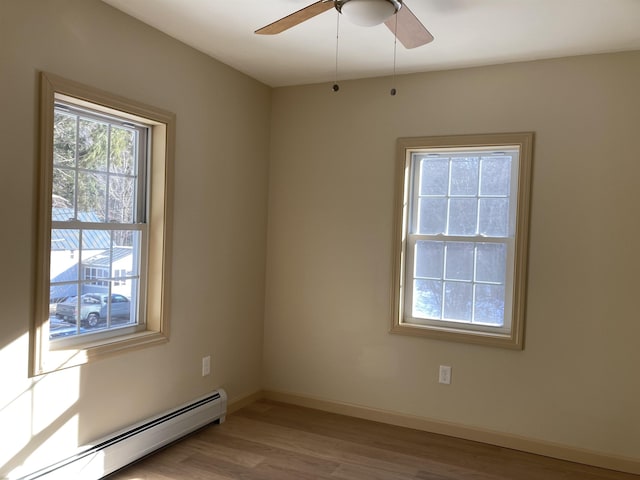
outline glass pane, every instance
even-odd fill
[[[108,128],[107,124],[97,122],[93,120],[80,118],[79,123],[78,150],[78,167],[85,169],[106,171],[107,166],[107,148]]]
[[[107,178],[106,174],[79,172],[78,177],[78,220],[85,222],[104,222],[106,211],[106,184]]]
[[[81,296],[80,317],[80,327],[83,332],[89,329],[93,329],[104,325],[107,319],[108,307],[108,281],[107,285],[101,289],[96,288],[92,283],[83,284],[82,287],[83,292]]]
[[[444,309],[444,319],[464,321],[471,321],[472,307],[472,299],[473,289],[471,283],[445,282]]]
[[[505,282],[506,270],[506,246],[502,244],[497,244],[481,243],[477,245],[476,272],[476,281],[481,282],[490,282],[503,284]]]
[[[110,252],[111,236],[109,231],[97,230],[82,230],[82,245],[80,271],[80,277],[83,282],[81,293],[108,294],[109,280],[111,269],[111,256]]]
[[[134,219],[136,184],[135,179],[131,177],[115,176],[113,175],[109,177],[109,221],[119,223],[133,223]]]
[[[446,248],[446,267],[445,278],[449,280],[462,280],[471,281],[473,278],[474,252],[474,243],[452,242],[448,242]]]
[[[50,326],[50,339],[77,334],[77,330],[74,322],[71,322],[74,318],[78,295],[78,286],[79,272],[78,267],[79,245],[79,230],[53,229],[51,233],[50,276],[49,294],[50,300],[49,318]]]
[[[135,277],[139,276],[139,253],[141,250],[141,232],[135,231],[115,230],[113,233],[113,245],[112,249],[113,261],[113,270],[124,272],[127,277]]]
[[[53,229],[51,233],[50,275],[51,282],[66,282],[78,280],[78,271],[77,267],[78,261],[79,239],[79,230]],[[50,291],[53,298],[64,297],[75,294],[74,290],[70,292],[64,288]]]
[[[500,157],[483,157],[481,167],[481,180],[480,195],[501,195],[508,196],[510,192],[511,168],[511,156],[502,156]]]
[[[120,282],[113,282],[112,288],[111,305],[111,327],[116,327],[125,325],[135,323],[135,306],[131,299],[136,298],[133,294],[136,287],[137,289],[137,280],[131,280],[124,283]]]
[[[478,158],[470,157],[471,158],[457,159],[452,160],[451,165],[451,175],[450,196],[476,196],[478,191],[478,168],[479,160]]]
[[[490,285],[478,284],[475,288],[474,323],[480,323],[498,326],[503,326],[504,322],[504,302],[505,290],[503,285]]]
[[[444,198],[420,198],[419,203],[418,234],[437,234],[444,233],[446,228],[447,200]]]
[[[508,237],[508,220],[509,198],[480,198],[479,233],[483,235],[497,237]]]
[[[426,158],[421,161],[420,184],[420,195],[438,195],[442,196],[447,195],[449,180],[449,162],[448,158]]]
[[[75,312],[77,311],[78,297],[78,283],[64,286],[69,294],[63,297],[57,296],[60,294],[60,290],[63,286],[51,284],[50,291],[49,327],[50,331],[49,337],[50,339],[63,337],[77,334],[77,328],[75,322]]]
[[[421,280],[419,279],[414,281],[413,298],[413,307],[412,316],[418,318],[429,318],[440,319],[442,312],[442,282],[433,280]]]
[[[475,235],[477,228],[477,199],[473,198],[453,198],[449,200],[449,220],[447,233],[451,235]]]
[[[53,178],[52,199],[53,219],[56,220],[55,215],[55,209],[68,209],[67,216],[61,221],[66,221],[74,217],[75,170],[63,168],[53,168]]]
[[[75,163],[76,135],[76,117],[72,115],[56,110],[54,112],[54,126],[53,149],[53,159],[54,165],[61,166],[66,166],[73,167]]]
[[[123,277],[122,283],[125,283],[126,279],[139,276],[139,253],[141,233],[137,231],[113,231],[113,246],[111,251],[112,257],[112,268],[113,276]],[[117,276],[115,272],[120,272]]]
[[[442,279],[444,256],[444,243],[435,241],[417,241],[415,251],[415,277]]]
[[[135,150],[137,132],[129,129],[113,126],[112,125],[111,132],[110,167],[110,172],[128,175],[132,175],[136,170],[135,159],[136,159]]]

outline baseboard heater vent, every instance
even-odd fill
[[[227,396],[224,390],[219,389],[194,401],[110,435],[90,445],[82,447],[75,455],[48,467],[21,478],[20,480],[69,480],[73,479],[84,480],[97,480],[210,423],[222,423],[225,419],[227,404]]]

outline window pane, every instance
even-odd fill
[[[50,300],[49,321],[50,339],[68,336],[77,334],[77,328],[73,319],[77,308],[78,292],[78,284],[64,285],[54,285],[53,282],[50,286]],[[67,295],[60,297],[61,288],[65,288]]]
[[[437,234],[444,233],[446,229],[447,201],[445,198],[420,198],[419,203],[418,233],[423,234]]]
[[[509,200],[506,198],[480,198],[479,233],[486,236],[503,237],[508,237],[508,216]]]
[[[122,174],[131,175],[136,171],[135,150],[137,132],[129,129],[112,126],[111,131],[110,166],[110,172]]]
[[[470,157],[471,158],[457,159],[453,159],[451,163],[451,175],[450,196],[476,196],[478,191],[478,166],[479,162],[478,158]]]
[[[95,230],[82,230],[82,246],[80,271],[83,282],[81,290],[81,294],[108,294],[108,288],[109,284],[108,277],[111,270],[110,247],[110,233],[107,231]]]
[[[116,327],[135,323],[136,313],[136,300],[137,296],[135,290],[137,287],[137,280],[134,280],[118,285],[113,284],[112,289],[111,318],[111,326]]]
[[[504,283],[506,271],[506,246],[503,244],[496,244],[482,243],[477,245],[476,272],[476,281],[481,282]]]
[[[109,221],[119,223],[134,223],[135,194],[136,183],[134,178],[112,175],[109,179]]]
[[[79,118],[79,125],[78,148],[78,167],[85,169],[106,171],[107,167],[107,149],[108,127],[106,124],[97,122],[89,119]]]
[[[134,277],[139,275],[139,255],[136,253],[140,251],[141,245],[141,232],[137,231],[114,230],[113,233],[113,269],[125,272],[120,276]]]
[[[85,222],[104,222],[106,211],[106,184],[107,178],[105,174],[79,172],[78,177],[78,219]]]
[[[471,281],[473,278],[474,254],[474,247],[473,243],[454,242],[448,242],[446,248],[446,269],[445,278],[449,280],[462,280]]]
[[[442,282],[433,280],[421,280],[419,279],[414,281],[413,298],[413,309],[412,316],[419,318],[433,318],[440,319],[442,314]]]
[[[427,158],[421,160],[420,185],[420,195],[438,195],[442,196],[447,195],[449,182],[449,160],[446,158]]]
[[[51,298],[56,299],[61,299],[68,296],[77,294],[74,286],[67,286],[62,282],[70,282],[78,280],[78,271],[77,266],[78,262],[79,230],[53,229],[51,233],[50,276],[50,280],[52,284],[50,291]]]
[[[496,326],[502,326],[504,322],[504,300],[505,290],[503,285],[495,285],[477,284],[475,288],[475,301],[474,322],[479,323],[488,324]]]
[[[74,216],[73,210],[75,194],[75,170],[63,168],[53,168],[53,175],[52,202],[52,207],[54,210],[58,208],[66,208],[70,209],[70,215],[63,220],[65,221]]]
[[[442,279],[444,258],[444,243],[436,241],[417,241],[415,251],[415,276],[425,278]]]
[[[54,110],[53,164],[59,166],[68,166],[73,167],[75,163],[76,135],[76,117],[58,110]]]
[[[449,220],[447,233],[451,235],[475,235],[477,228],[477,199],[473,198],[453,198],[449,200]]]
[[[444,319],[464,321],[470,321],[472,312],[472,299],[473,289],[471,283],[445,282],[444,311]]]
[[[483,157],[481,167],[481,182],[480,195],[502,195],[507,196],[510,192],[511,170],[511,156],[503,156],[501,157]]]

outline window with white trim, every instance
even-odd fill
[[[175,121],[173,114],[43,72],[41,98],[41,154],[36,315],[31,330],[32,376],[89,361],[111,353],[167,341],[168,262],[170,213],[169,203]]]
[[[493,135],[400,139],[400,178],[397,237],[396,241],[395,296],[393,332],[516,348],[522,348],[528,215],[529,204],[532,134],[503,134]]]

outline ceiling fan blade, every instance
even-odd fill
[[[433,36],[413,13],[403,1],[403,5],[397,13],[385,22],[390,31],[395,34],[398,40],[403,44],[405,48],[410,49],[424,45],[434,40]],[[397,25],[397,33],[396,30],[396,23]]]
[[[334,7],[334,0],[320,0],[306,7],[276,21],[255,31],[256,34],[272,35],[280,33],[295,26],[320,14]]]

